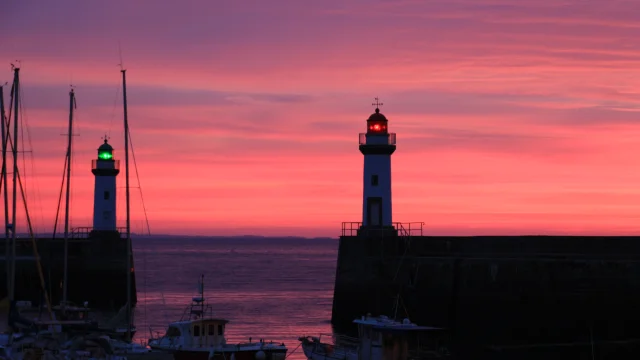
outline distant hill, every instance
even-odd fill
[[[338,241],[338,238],[320,237],[310,238],[289,236],[287,237],[244,235],[245,236],[206,236],[184,235],[132,235],[132,239],[136,241],[143,241],[147,240],[154,241],[178,241],[182,240],[193,241],[208,241],[228,243],[233,242],[260,242],[281,243],[304,242],[329,242]]]
[[[217,236],[195,235],[180,235],[158,234],[145,235],[141,234],[131,233],[132,239],[137,240],[151,239],[156,240],[177,240],[181,239],[198,240],[223,241],[231,241],[236,240],[241,241],[245,240],[250,241],[338,241],[337,237],[333,238],[329,237],[309,237],[287,236],[270,236],[250,235],[228,236]],[[35,237],[42,238],[52,237],[52,234],[37,234]],[[18,234],[17,238],[29,238],[30,234]],[[63,234],[57,234],[55,238],[63,238]]]

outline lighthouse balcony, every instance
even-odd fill
[[[394,222],[391,226],[385,225],[365,225],[361,222],[343,222],[341,236],[344,237],[357,237],[361,236],[368,237],[385,237],[389,236],[400,237],[404,237],[423,236],[423,232],[424,222],[408,222],[404,223],[398,222]]]
[[[109,160],[97,159],[93,159],[92,162],[92,170],[119,170],[120,168],[120,161],[118,160]]]
[[[363,133],[359,133],[359,145],[396,145],[396,133],[383,133],[379,134]]]

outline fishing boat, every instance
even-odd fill
[[[151,349],[166,351],[173,354],[175,360],[212,360],[216,359],[235,360],[285,360],[287,349],[284,343],[268,342],[263,339],[241,343],[229,344],[225,336],[226,326],[230,320],[213,316],[212,307],[206,303],[204,296],[204,275],[201,275],[199,287],[199,296],[193,297],[191,303],[180,320],[169,324],[165,334],[159,337],[149,339],[148,343]]]
[[[97,334],[78,336],[63,342],[59,339],[51,335],[40,334],[37,336],[26,335],[17,337],[9,344],[0,347],[0,358],[11,360],[63,360],[72,359],[79,360],[83,359],[102,360],[130,360],[126,357],[116,352],[113,345],[108,337]]]
[[[48,314],[43,314],[42,308],[32,306],[29,301],[21,301],[14,303],[11,307],[9,319],[11,325],[13,329],[28,332],[51,331],[55,328],[59,332],[63,332],[69,335],[92,333],[100,333],[116,340],[125,340],[127,330],[125,326],[119,327],[113,324],[119,324],[121,320],[117,318],[104,324],[97,320],[95,312],[85,303],[82,307],[70,302],[66,303],[65,306],[59,305],[52,307],[53,321]],[[132,327],[130,331],[135,335],[135,327]]]
[[[384,315],[375,317],[369,314],[353,321],[358,327],[358,339],[341,336],[333,336],[331,342],[323,342],[322,337],[308,336],[300,337],[301,346],[307,359],[312,360],[376,360],[395,359],[400,360],[447,359],[450,355],[446,345],[446,329],[426,326],[419,326],[407,319],[400,321],[393,320]]]

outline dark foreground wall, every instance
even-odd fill
[[[536,358],[555,356],[565,359],[583,355],[590,359],[592,348],[597,358],[617,358],[640,354],[638,343],[629,340],[640,339],[640,237],[571,237],[549,236],[449,237],[375,238],[345,236],[340,239],[333,308],[332,324],[339,330],[351,330],[350,321],[368,312],[408,318],[419,324],[447,327],[452,330],[452,341],[458,358],[523,358],[523,353]]]
[[[68,277],[68,300],[81,306],[87,300],[91,309],[110,311],[116,311],[126,304],[126,241],[116,233],[111,236],[101,236],[69,240]],[[46,287],[53,305],[59,304],[62,299],[62,289],[64,262],[64,239],[41,238],[36,240]],[[16,300],[29,300],[36,305],[44,301],[33,251],[31,239],[19,239],[16,252],[18,259],[16,263]],[[0,244],[0,298],[8,296],[5,253],[5,243],[4,239]],[[131,272],[132,300],[133,307],[137,302],[135,278],[135,272]]]

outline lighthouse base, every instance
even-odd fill
[[[393,226],[380,226],[362,225],[357,231],[357,236],[362,236],[371,238],[384,237],[397,237],[399,234],[398,230]]]

